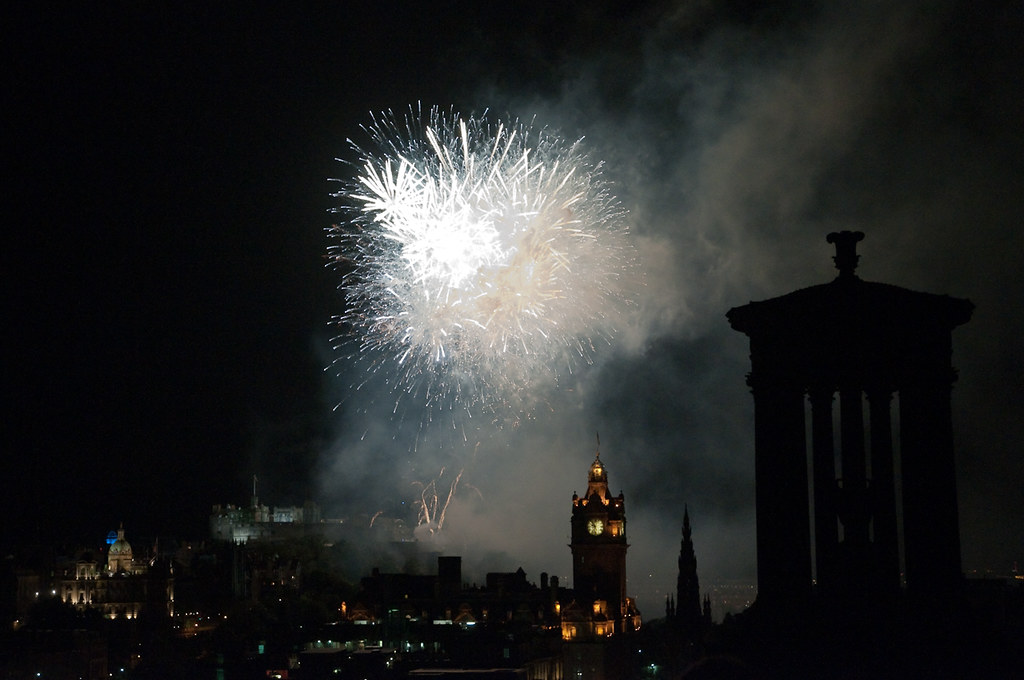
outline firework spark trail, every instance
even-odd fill
[[[465,470],[459,471],[451,483],[446,497],[442,503],[437,490],[437,484],[444,475],[446,468],[442,467],[437,477],[426,485],[417,481],[413,484],[422,486],[420,499],[417,503],[419,510],[417,526],[427,526],[431,534],[440,531],[443,527],[447,510],[455,495]]]
[[[329,249],[332,262],[341,270],[348,311],[334,319],[345,331],[338,340],[357,339],[355,358],[365,363],[369,374],[384,370],[395,392],[395,411],[406,394],[427,406],[450,410],[525,405],[531,388],[544,381],[553,381],[593,361],[596,341],[610,342],[617,316],[630,299],[635,260],[622,210],[601,175],[601,165],[590,160],[580,145],[516,121],[490,123],[484,118],[467,118],[433,109],[427,118],[411,110],[402,122],[389,114],[366,129],[375,148],[368,151],[352,143],[359,156],[355,175],[336,196],[348,220],[329,231],[339,241]]]

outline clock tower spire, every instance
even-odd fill
[[[626,554],[627,550],[625,505],[623,493],[613,497],[608,490],[608,474],[598,449],[589,468],[586,493],[582,498],[574,493],[571,522],[571,549],[573,560],[573,585],[577,605],[592,613],[595,621],[608,621],[604,633],[597,633],[597,629],[603,627],[595,622],[594,633],[605,636],[620,632],[636,630],[639,626],[639,614],[626,594]]]

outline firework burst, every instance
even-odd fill
[[[579,141],[571,144],[552,133],[514,120],[493,122],[432,109],[428,116],[412,111],[401,120],[389,114],[366,128],[370,145],[351,144],[358,155],[353,175],[335,195],[346,220],[329,231],[338,240],[328,250],[341,275],[348,310],[334,320],[343,330],[335,349],[354,338],[358,349],[352,353],[367,364],[370,373],[385,371],[399,403],[408,394],[426,407],[446,409],[528,409],[532,387],[555,380],[593,361],[597,345],[611,341],[619,313],[627,302],[636,258],[629,242],[624,213],[601,174],[601,165],[590,160]]]

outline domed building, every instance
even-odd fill
[[[123,523],[118,530],[114,542],[110,544],[108,551],[107,562],[107,571],[110,575],[122,573],[130,574],[134,573],[133,554],[131,545],[124,537]]]
[[[95,608],[108,618],[136,618],[145,606],[155,609],[163,609],[172,616],[174,611],[174,585],[173,572],[169,562],[165,564],[154,555],[150,560],[136,560],[131,544],[125,538],[123,524],[116,533],[111,531],[107,538],[108,545],[105,568],[91,549],[79,553],[73,566],[68,565],[60,582],[61,599],[80,609]]]

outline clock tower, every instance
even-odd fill
[[[633,627],[623,622],[630,618],[633,607],[626,595],[626,523],[623,493],[614,498],[609,494],[607,472],[598,451],[589,469],[587,490],[583,498],[574,493],[571,522],[571,549],[573,561],[573,585],[577,604],[592,611],[594,615],[605,617],[613,624],[614,632],[622,632]]]

